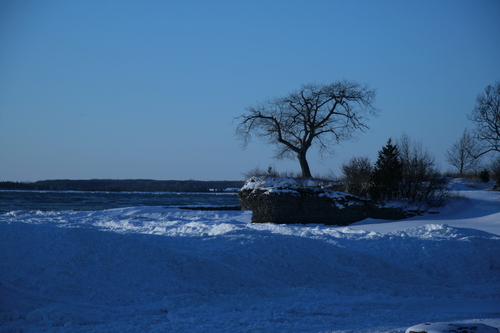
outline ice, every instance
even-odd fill
[[[202,211],[157,207],[133,207],[90,212],[62,211],[15,211],[0,216],[0,332],[398,332],[403,333],[408,327],[426,322],[481,323],[500,328],[500,193],[459,180],[453,184],[455,190],[464,197],[441,209],[439,214],[430,214],[400,221],[367,220],[348,226],[252,224],[250,211]]]

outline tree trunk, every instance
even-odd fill
[[[301,168],[302,174],[302,178],[312,178],[312,176],[310,170],[309,165],[306,158],[306,151],[302,152],[299,152],[297,156],[298,156],[299,161]]]

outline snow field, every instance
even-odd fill
[[[348,227],[331,227],[316,225],[250,224],[251,213],[238,211],[195,211],[154,207],[137,207],[91,212],[58,211],[44,212],[17,211],[0,216],[0,332],[403,332],[409,327],[423,322],[475,321],[500,328],[500,201],[499,192],[466,189],[462,191],[469,201],[458,201],[436,214],[396,222],[367,220]]]

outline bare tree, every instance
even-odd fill
[[[332,152],[332,147],[339,142],[352,139],[357,130],[364,131],[368,129],[366,122],[369,116],[376,115],[377,111],[374,107],[373,103],[376,93],[366,85],[361,85],[355,82],[347,81],[339,81],[328,85],[308,84],[284,97],[269,99],[262,103],[247,108],[246,113],[237,118],[240,122],[237,127],[236,133],[243,141],[244,147],[248,144],[253,133],[270,144],[276,145],[276,158],[298,158],[303,178],[311,178],[311,173],[306,154],[313,144],[318,144],[321,153]]]
[[[474,155],[481,151],[480,146],[472,134],[468,129],[465,129],[460,139],[455,142],[451,148],[447,150],[446,154],[446,158],[449,163],[458,170],[460,178],[465,172],[474,170],[478,168],[480,159]]]
[[[440,206],[448,198],[448,192],[446,189],[446,180],[440,176],[435,166],[435,157],[424,147],[421,142],[413,141],[405,134],[403,134],[397,144],[400,154],[400,160],[402,164],[402,180],[400,184],[400,192],[401,197],[407,199],[411,202],[425,203],[431,205]]]
[[[483,155],[489,152],[500,152],[500,80],[493,85],[488,85],[483,93],[479,94],[477,97],[475,108],[468,117],[468,119],[476,123],[476,128],[475,133],[476,137],[483,145],[482,149],[478,152],[474,153],[476,157]]]
[[[500,185],[500,156],[492,161],[490,166],[491,172],[492,179],[496,181],[497,185]]]

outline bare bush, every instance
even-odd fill
[[[274,177],[278,176],[278,172],[274,170],[275,169],[271,166],[270,165],[267,169],[263,169],[259,166],[257,166],[242,174],[247,179],[254,177],[265,176]]]
[[[369,191],[371,178],[372,174],[372,167],[370,159],[367,157],[353,157],[346,163],[342,164],[341,169],[342,169],[343,177],[342,179],[345,185],[345,191],[352,194],[362,196],[367,196]]]
[[[259,166],[257,166],[242,174],[247,179],[251,178],[252,177],[258,177],[262,176],[267,177],[278,177],[299,178],[300,174],[296,172],[290,171],[278,171],[275,167],[270,165],[267,169],[263,169]]]
[[[490,166],[491,173],[491,177],[495,182],[496,180],[497,185],[500,185],[500,157],[493,160],[493,161]]]
[[[434,206],[440,206],[449,198],[449,192],[446,187],[447,183],[446,178],[441,177],[435,165],[435,160],[433,155],[419,142],[413,141],[404,133],[397,143],[400,154],[400,158],[403,168],[403,176],[399,189],[401,197],[406,199],[413,203],[419,203]]]

